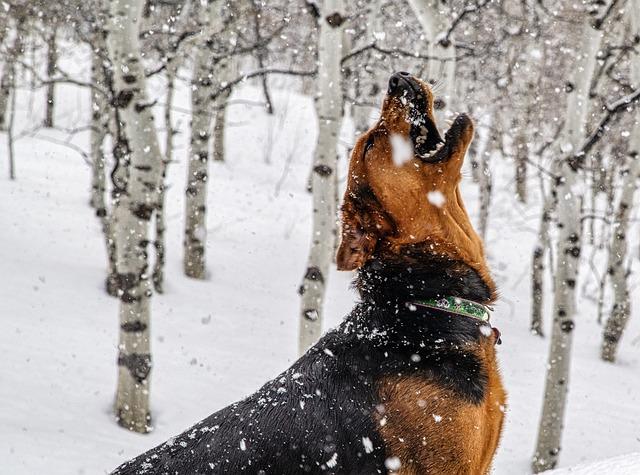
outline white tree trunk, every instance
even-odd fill
[[[615,361],[618,345],[631,312],[626,264],[627,252],[627,237],[629,229],[629,220],[637,185],[637,181],[640,177],[640,156],[632,156],[632,161],[622,184],[622,191],[613,228],[612,239],[609,253],[607,273],[609,274],[614,300],[609,318],[604,329],[601,353],[601,358],[606,361],[611,362]]]
[[[629,294],[625,264],[627,253],[627,239],[630,215],[637,186],[637,181],[640,177],[640,122],[636,121],[629,143],[629,154],[631,162],[622,184],[622,191],[615,222],[613,224],[613,234],[609,253],[608,272],[614,295],[614,301],[610,316],[606,324],[603,336],[601,356],[604,361],[615,362],[618,345],[631,312]],[[640,34],[640,3],[629,1],[627,6],[631,19],[632,30],[636,35]],[[631,62],[631,81],[634,88],[640,87],[640,58],[634,57]]]
[[[51,26],[51,31],[49,36],[47,39],[47,77],[50,81],[55,75],[58,57],[57,46],[57,24],[53,23]],[[43,123],[44,127],[54,127],[55,91],[55,82],[51,82],[47,85],[46,94],[45,118]]]
[[[14,142],[14,130],[16,110],[16,102],[15,77],[13,82],[10,86],[13,91],[10,98],[10,109],[9,114],[10,114],[7,132],[9,163],[9,177],[12,181],[16,179],[15,151]]]
[[[0,82],[0,130],[7,130],[7,110],[12,89],[15,83],[16,66],[16,62],[23,53],[24,43],[24,20],[21,16],[16,22],[15,33],[12,46],[9,51],[8,55],[4,59],[4,65]]]
[[[212,104],[211,97],[217,83],[215,76],[215,66],[209,49],[206,44],[212,34],[221,28],[223,11],[226,2],[220,0],[211,0],[207,6],[206,12],[199,15],[200,20],[199,27],[202,31],[200,40],[197,44],[196,55],[191,83],[192,87],[191,97],[192,111],[191,131],[186,196],[184,252],[183,266],[186,276],[203,280],[206,276],[206,264],[205,255],[207,231],[206,226],[206,212],[209,148],[211,133]]]
[[[168,61],[167,68],[167,81],[164,112],[164,121],[166,131],[164,157],[162,162],[161,179],[161,183],[159,193],[158,204],[155,216],[155,239],[154,243],[155,253],[155,257],[152,275],[152,280],[154,288],[158,293],[164,293],[164,268],[166,259],[165,230],[166,232],[165,211],[166,181],[167,169],[172,160],[174,144],[173,138],[175,132],[173,128],[172,117],[172,111],[175,89],[175,82],[177,71],[177,67],[173,61]]]
[[[378,86],[384,84],[385,78],[381,77],[382,70],[378,65],[383,64],[384,56],[376,51],[371,51],[368,64],[357,64],[351,67],[352,71],[354,95],[358,102],[377,103],[381,92]],[[380,45],[384,43],[385,35],[381,0],[372,0],[367,3],[366,32],[359,47],[374,42]],[[352,105],[351,109],[356,138],[368,130],[374,121],[374,117],[378,110],[368,105]],[[343,51],[343,55],[349,52]]]
[[[92,162],[91,191],[90,205],[94,208],[95,212],[101,223],[107,258],[107,267],[106,290],[109,295],[117,296],[116,245],[116,239],[112,222],[112,218],[107,207],[106,196],[106,162],[103,147],[103,143],[109,129],[109,111],[107,110],[106,97],[99,89],[106,89],[106,84],[102,62],[101,52],[105,51],[106,46],[98,33],[93,48],[99,50],[92,53],[91,80],[95,88],[91,90],[91,117],[90,140],[90,154]]]
[[[491,204],[493,184],[490,163],[490,155],[484,148],[483,151],[479,156],[479,163],[480,167],[478,176],[479,180],[479,201],[480,205],[479,210],[479,223],[478,230],[480,237],[484,240],[486,237],[489,215]]]
[[[337,161],[337,146],[343,107],[343,101],[340,59],[345,16],[343,0],[324,0],[322,4],[318,42],[319,67],[317,79],[317,89],[319,93],[316,103],[319,131],[314,157],[312,176],[313,204],[312,218],[313,223],[309,258],[300,290],[301,298],[301,307],[299,337],[299,353],[303,353],[317,341],[322,331],[322,309],[328,275],[333,255],[336,224],[336,184],[335,177]]]
[[[526,132],[526,127],[523,123],[519,128],[521,129],[514,141],[516,167],[515,174],[516,196],[521,203],[527,203],[527,160],[529,157],[529,151],[528,136]]]
[[[116,232],[117,252],[118,293],[120,297],[120,326],[118,364],[119,369],[115,408],[118,423],[129,430],[144,432],[151,430],[151,416],[149,402],[149,388],[151,365],[150,340],[150,307],[151,287],[149,282],[147,252],[149,223],[157,204],[162,160],[149,100],[146,94],[146,83],[138,39],[140,18],[143,4],[143,0],[110,0],[110,15],[111,21],[107,41],[114,74],[115,103],[119,112],[120,127],[126,141],[126,158],[128,162],[128,177],[126,188],[121,191],[115,204],[113,223]]]
[[[575,313],[575,292],[579,271],[579,261],[581,246],[580,192],[577,187],[577,177],[578,171],[574,158],[585,136],[589,99],[589,89],[596,65],[596,57],[601,39],[601,32],[593,28],[588,20],[584,17],[580,42],[577,47],[574,71],[571,80],[573,87],[568,97],[565,126],[560,136],[560,149],[559,179],[554,191],[557,195],[558,222],[557,263],[555,275],[554,315],[547,370],[543,405],[535,451],[532,462],[532,469],[536,473],[553,468],[557,463],[561,449],[561,440],[568,388],[571,351]]]
[[[215,115],[213,129],[213,161],[225,161],[225,139],[226,120],[227,102],[231,94],[231,90],[229,89],[217,97],[214,104],[215,108]],[[236,62],[233,56],[222,60],[218,63],[217,72],[218,83],[223,84],[227,83],[233,79],[237,73],[236,68]]]
[[[438,124],[443,126],[443,120],[451,116],[454,106],[456,86],[455,82],[456,60],[455,48],[451,37],[445,40],[444,36],[449,26],[451,15],[446,8],[444,3],[437,0],[407,0],[423,29],[428,45],[428,52],[429,56],[436,59],[430,59],[427,63],[428,81],[437,84],[436,91],[435,117]]]
[[[532,302],[530,328],[531,332],[536,335],[544,336],[543,325],[544,280],[544,272],[545,266],[544,262],[546,253],[550,251],[549,228],[556,202],[555,196],[550,190],[549,193],[545,198],[541,214],[537,240],[532,257]]]
[[[92,162],[92,173],[90,205],[96,210],[96,214],[99,218],[107,215],[105,202],[106,184],[105,158],[103,150],[103,143],[108,131],[109,123],[109,117],[106,106],[106,97],[97,89],[91,89],[91,116],[90,139],[90,154]],[[91,72],[93,85],[101,89],[105,87],[102,66],[102,60],[100,56],[94,53],[92,57]]]

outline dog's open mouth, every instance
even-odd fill
[[[423,161],[430,163],[436,163],[447,159],[450,155],[452,145],[459,138],[465,127],[469,126],[471,122],[468,116],[464,114],[458,115],[445,134],[444,140],[441,136],[429,110],[429,104],[425,92],[419,82],[407,72],[399,72],[392,75],[389,81],[388,95],[396,98],[406,110],[406,120],[411,125],[410,136],[413,143],[415,155]]]

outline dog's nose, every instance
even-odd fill
[[[409,83],[410,79],[410,74],[404,71],[400,71],[395,73],[390,77],[389,81],[388,92],[391,93],[396,93],[407,89],[412,90]]]

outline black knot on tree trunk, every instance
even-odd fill
[[[118,289],[124,291],[133,289],[137,285],[139,280],[137,274],[133,273],[118,273],[115,277]]]
[[[322,164],[314,167],[314,172],[323,177],[327,177],[331,175],[333,172],[332,167]]]
[[[326,17],[326,20],[329,25],[334,28],[340,27],[345,21],[346,19],[338,12],[334,12]]]
[[[126,108],[132,100],[134,95],[133,91],[129,90],[124,90],[119,92],[112,102],[114,107],[119,108]]]
[[[146,330],[147,329],[147,325],[139,320],[133,320],[135,321],[123,323],[120,328],[125,332],[129,333],[136,332],[142,332]]]
[[[575,324],[572,320],[568,320],[561,323],[560,327],[563,333],[570,333],[575,328]]]
[[[149,205],[145,203],[139,203],[132,208],[132,213],[141,220],[148,221],[150,220],[155,207]]]
[[[324,278],[322,274],[322,273],[318,267],[313,266],[308,268],[305,274],[305,279],[324,283]]]
[[[303,312],[304,318],[310,321],[314,321],[318,320],[318,311],[315,309],[305,309]]]
[[[150,354],[139,354],[135,353],[126,355],[121,352],[118,356],[118,365],[126,367],[134,380],[140,384],[147,379],[152,367]]]

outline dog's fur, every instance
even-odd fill
[[[432,115],[433,98],[428,85],[405,74],[393,76],[379,122],[358,140],[352,154],[348,183],[343,206],[343,233],[337,261],[340,269],[359,271],[355,282],[362,300],[337,329],[331,331],[287,370],[247,398],[217,412],[176,437],[116,469],[115,474],[301,474],[459,474],[480,475],[488,473],[502,427],[505,394],[498,374],[494,346],[496,338],[487,325],[476,319],[407,304],[414,299],[450,295],[490,304],[497,293],[485,262],[481,241],[473,230],[463,206],[458,188],[461,165],[473,131],[470,119],[460,115],[445,136],[444,144],[433,154],[441,140]],[[415,156],[403,164],[393,163],[391,134],[413,141]],[[432,192],[441,192],[444,202],[427,198]]]

